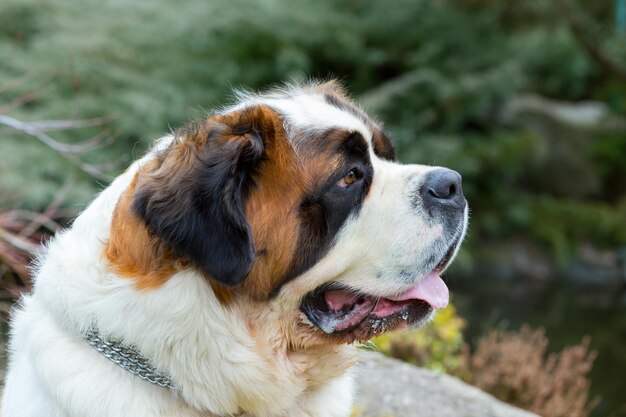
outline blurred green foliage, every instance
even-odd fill
[[[611,115],[626,115],[626,82],[606,75],[575,38],[556,2],[545,0],[396,0],[392,1],[266,0],[255,2],[239,0],[170,2],[165,0],[105,1],[61,0],[4,0],[0,5],[0,88],[20,78],[19,84],[0,92],[0,106],[34,91],[38,96],[8,113],[23,120],[83,118],[112,115],[117,117],[109,126],[120,138],[114,145],[88,155],[91,161],[109,161],[124,156],[129,160],[140,155],[151,140],[229,100],[232,87],[261,88],[290,79],[339,77],[367,109],[382,119],[398,146],[400,159],[449,166],[463,173],[465,191],[474,212],[469,247],[522,235],[566,257],[581,240],[612,247],[626,244],[626,135],[623,130],[572,134],[567,128],[539,118],[513,123],[504,123],[501,116],[509,99],[530,92],[558,100],[598,100],[605,103]],[[102,186],[31,140],[2,129],[0,191],[7,204],[32,208],[43,208],[70,174],[78,178],[65,203],[73,207],[86,203]],[[580,2],[590,33],[617,62],[626,62],[626,40],[610,31],[613,9],[603,2]],[[70,142],[98,132],[98,128],[76,132],[60,132],[54,137]]]

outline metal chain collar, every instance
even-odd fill
[[[104,356],[124,369],[146,381],[159,386],[173,389],[177,389],[169,376],[159,371],[154,367],[150,365],[147,359],[143,357],[134,348],[123,346],[119,341],[106,340],[102,339],[95,329],[92,329],[83,335],[87,342]]]

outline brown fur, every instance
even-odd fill
[[[184,186],[194,180],[195,167],[200,161],[201,151],[212,129],[219,125],[232,127],[217,139],[225,142],[244,139],[236,131],[241,126],[251,123],[264,135],[266,158],[246,201],[245,211],[252,233],[257,254],[252,270],[242,286],[237,290],[225,286],[213,280],[209,280],[216,295],[221,302],[227,304],[233,301],[236,292],[249,295],[257,299],[266,297],[278,278],[282,276],[291,262],[297,240],[298,228],[298,204],[307,190],[309,180],[282,127],[282,119],[268,107],[259,107],[232,115],[216,116],[181,132],[181,138],[176,140],[153,162],[140,169],[129,188],[124,192],[116,207],[113,217],[110,236],[105,255],[115,273],[135,280],[138,289],[154,289],[163,285],[169,277],[179,270],[173,255],[158,237],[152,235],[139,217],[132,212],[132,199],[142,188],[151,187],[156,190],[165,187],[178,187],[181,193],[185,191]]]
[[[372,138],[372,142],[374,153],[378,156],[384,159],[391,160],[395,160],[395,149],[393,145],[389,139],[382,130],[378,129],[372,129],[373,134]]]
[[[132,196],[137,184],[140,173],[137,173],[128,189],[123,193],[114,210],[110,235],[104,254],[110,265],[111,270],[120,276],[134,279],[138,289],[152,289],[157,288],[164,284],[170,276],[177,271],[177,263],[168,248],[157,238],[151,236],[141,219],[133,213],[130,207],[132,203]]]
[[[310,186],[310,180],[304,169],[300,160],[290,144],[282,125],[282,119],[270,109],[261,106],[263,130],[274,132],[273,140],[265,142],[267,157],[255,181],[256,185],[251,191],[246,202],[246,215],[252,232],[257,255],[256,261],[251,272],[243,283],[242,290],[255,299],[265,299],[279,278],[283,276],[292,260],[299,230],[298,206]]]

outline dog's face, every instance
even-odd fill
[[[240,104],[177,133],[172,142],[141,168],[116,207],[106,255],[114,272],[135,279],[139,289],[148,290],[159,286],[181,269],[194,268],[206,277],[222,305],[239,304],[268,307],[264,317],[283,329],[290,345],[304,347],[331,341],[341,343],[367,339],[388,330],[421,324],[448,302],[448,291],[439,274],[449,265],[463,239],[467,224],[467,207],[458,173],[444,168],[419,165],[401,165],[395,161],[393,146],[377,124],[350,102],[335,84],[330,83],[254,96],[242,96]]]

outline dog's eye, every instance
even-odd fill
[[[338,181],[337,185],[342,188],[346,188],[357,181],[359,178],[358,173],[355,169],[351,169],[350,171],[346,173],[340,181]]]

